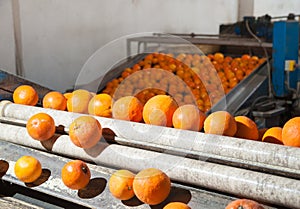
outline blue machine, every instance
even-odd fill
[[[280,97],[286,97],[290,95],[297,90],[297,84],[300,79],[300,74],[297,68],[299,48],[299,22],[292,20],[288,20],[286,21],[280,21],[274,22],[273,29],[273,48],[272,61],[273,59],[272,68],[272,83],[275,96]]]

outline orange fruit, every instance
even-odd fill
[[[230,136],[234,136],[237,130],[237,126],[236,122],[234,118],[229,112],[225,111],[217,111],[212,113],[205,119],[204,124],[204,131],[205,133],[221,135]]]
[[[63,94],[64,96],[67,100],[71,98],[72,97],[72,93],[71,92],[67,92]]]
[[[273,143],[278,144],[283,144],[282,139],[282,128],[280,127],[273,127],[269,129],[264,133],[264,134],[262,138],[262,141],[265,142]]]
[[[251,59],[251,56],[248,54],[243,54],[241,57],[242,62],[243,61],[247,61]]]
[[[35,89],[31,86],[27,85],[21,85],[16,88],[13,93],[13,99],[14,103],[19,104],[34,106],[38,103],[38,94]]]
[[[282,138],[283,144],[289,146],[300,147],[300,117],[294,117],[286,122],[283,127],[282,132]]]
[[[227,205],[225,209],[242,209],[240,208],[245,209],[264,209],[264,207],[257,202],[249,199],[238,199],[233,201],[232,201]]]
[[[21,156],[16,162],[14,168],[14,172],[17,178],[21,181],[26,183],[30,183],[35,181],[36,180],[41,176],[42,172],[42,167],[40,161],[35,158],[31,156]]]
[[[77,146],[86,149],[90,148],[96,145],[99,140],[101,139],[102,135],[102,127],[98,120],[91,116],[81,116],[77,118],[70,124],[69,129],[69,136],[71,141]]]
[[[126,200],[130,199],[135,196],[133,189],[133,182],[135,175],[135,174],[127,170],[119,170],[115,172],[111,175],[111,176],[108,183],[109,185],[109,189],[112,195],[118,199],[122,200]]]
[[[178,106],[174,99],[171,97],[167,95],[156,95],[147,101],[144,107],[143,114],[143,118],[146,124],[149,124],[163,126],[171,127],[172,125],[172,120],[173,114],[178,107]]]
[[[59,92],[55,91],[51,91],[46,94],[43,99],[42,104],[44,108],[47,108],[59,110],[66,110],[67,104],[67,100],[63,94]]]
[[[38,113],[32,116],[31,116],[27,122],[26,127],[28,133],[32,138],[36,140],[43,141],[50,139],[55,133],[56,128],[55,125],[54,119],[51,116],[46,113]]]
[[[169,203],[162,208],[164,209],[191,209],[188,205],[182,202],[171,202]]]
[[[70,112],[83,113],[87,114],[88,112],[88,106],[89,102],[92,97],[92,94],[88,91],[83,89],[79,89],[74,91],[73,90],[71,97],[70,95],[68,100],[67,98],[67,110]]]
[[[154,168],[150,168],[142,170],[135,176],[133,183],[133,189],[135,194],[138,199],[144,203],[151,205],[155,205],[160,203],[165,200],[168,196],[170,192],[171,188],[171,182],[169,177],[162,171],[158,169]]]
[[[123,120],[138,122],[142,121],[142,117],[143,105],[136,97],[132,96],[126,96],[120,98],[115,102],[113,103],[112,110],[112,114],[113,118]]]
[[[222,63],[224,60],[224,55],[222,53],[218,52],[216,53],[215,53],[213,57],[215,61],[216,61],[220,63]]]
[[[108,94],[102,93],[94,96],[93,97],[89,102],[88,107],[88,113],[94,115],[102,117],[111,117],[112,115],[111,107],[112,103],[112,97]]]
[[[69,188],[74,190],[78,190],[83,188],[86,187],[90,180],[91,176],[91,174],[89,168],[86,163],[80,160],[74,160],[69,162],[64,165],[61,171],[61,177],[64,184],[65,185]]]
[[[199,131],[202,129],[204,121],[206,117],[206,116],[202,111],[201,112],[197,106],[190,104],[186,104],[188,105],[183,105],[176,109],[176,110],[173,115],[172,119],[173,127],[175,128],[187,130]]]
[[[237,130],[235,136],[236,137],[241,138],[254,140],[258,140],[259,136],[259,134],[257,126],[255,122],[249,118],[245,116],[236,116],[235,119],[237,126]]]

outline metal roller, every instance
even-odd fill
[[[58,154],[86,160],[104,166],[122,169],[128,169],[137,172],[142,169],[152,167],[159,168],[168,174],[173,181],[181,182],[187,184],[203,187],[240,196],[255,199],[267,203],[281,205],[287,207],[298,208],[300,204],[300,181],[293,179],[237,168],[178,156],[130,147],[116,144],[110,145],[104,142],[100,142],[94,147],[90,149],[82,149],[72,144],[68,135],[56,135],[48,141],[42,143],[33,139],[28,135],[25,127],[8,124],[0,123],[1,135],[0,139],[11,142]]]
[[[95,117],[99,120],[103,128],[107,128],[113,131],[116,136],[115,139],[118,143],[151,150],[160,151],[168,150],[177,154],[186,156],[188,155],[201,160],[208,160],[214,162],[226,163],[240,167],[253,167],[257,170],[264,170],[273,173],[277,173],[283,175],[287,175],[300,179],[300,149],[296,148],[273,144],[259,142],[223,136],[206,134],[199,132],[178,130],[173,128],[168,128],[157,126],[152,126],[144,124],[99,117]],[[40,112],[44,112],[50,114],[54,119],[57,126],[63,126],[67,130],[70,124],[76,117],[80,116],[80,114],[35,107],[20,105],[2,101],[0,104],[0,111],[2,120],[10,120],[25,124],[28,119],[34,114]]]

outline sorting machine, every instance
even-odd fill
[[[80,114],[41,108],[40,103],[35,107],[19,105],[10,102],[14,86],[28,83],[29,81],[1,71],[0,136],[0,167],[1,187],[0,204],[20,208],[162,208],[165,203],[172,201],[182,201],[187,203],[193,208],[225,208],[226,204],[235,198],[249,198],[259,201],[267,208],[300,208],[300,149],[296,148],[229,137],[148,125],[144,124],[97,117],[103,128],[103,136],[100,142],[93,148],[86,150],[77,147],[71,143],[68,134],[68,126]],[[299,22],[292,20],[273,22],[273,42],[271,47],[268,43],[248,41],[246,46],[271,48],[270,59],[241,82],[218,103],[211,110],[227,109],[230,113],[249,115],[262,127],[280,124],[289,117],[297,115],[299,95]],[[112,197],[106,185],[110,176],[116,169],[128,169],[135,172],[148,167],[155,167],[163,170],[171,177],[172,183],[171,193],[165,202],[156,206],[149,206],[141,203],[135,198],[128,201],[120,201]],[[77,191],[71,190],[64,186],[60,178],[60,168],[68,161],[75,158],[88,161],[92,174],[92,180],[86,189]],[[57,128],[55,136],[45,143],[32,140],[26,131],[25,125],[30,116],[39,112],[46,112],[54,118]],[[31,155],[37,157],[43,165],[43,173],[42,178],[39,182],[32,184],[25,184],[17,180],[13,171],[14,164],[21,155]],[[231,45],[227,43],[239,43],[220,37],[206,40],[200,37],[186,38],[193,43]],[[135,41],[142,42],[146,41],[171,43],[161,37],[142,37],[128,40],[128,44]],[[39,85],[31,82],[37,89],[41,98],[50,90]]]

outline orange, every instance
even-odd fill
[[[186,104],[188,105],[183,105],[176,109],[176,111],[174,113],[172,119],[174,129],[175,128],[187,130],[199,131],[202,129],[204,121],[206,117],[206,116],[202,111],[201,112],[197,106],[190,104]]]
[[[237,126],[236,122],[234,118],[229,112],[225,111],[217,111],[212,113],[205,119],[204,124],[204,131],[205,133],[221,135],[230,136],[234,136],[237,130]]]
[[[67,100],[63,94],[59,92],[55,91],[52,91],[48,93],[44,96],[42,103],[43,107],[46,108],[54,109],[59,110],[66,110],[67,104]]]
[[[238,58],[226,57],[220,52],[206,56],[197,54],[180,54],[175,58],[169,54],[157,53],[148,54],[143,60],[138,60],[132,68],[125,68],[122,74],[118,77],[107,83],[106,88],[101,92],[110,94],[112,96],[123,80],[137,71],[156,68],[172,73],[182,79],[187,88],[191,91],[196,99],[199,99],[199,91],[204,83],[209,93],[208,98],[212,98],[211,94],[215,94],[216,90],[216,84],[219,80],[217,75],[223,75],[219,77],[224,87],[224,92],[227,93],[233,88],[247,75],[253,71],[260,63],[258,57],[254,56],[250,58],[248,54],[243,55]],[[182,92],[182,88],[177,84],[171,86],[169,81],[161,74],[157,73],[144,77],[130,76],[131,84],[126,88],[117,89],[121,95],[136,95],[144,105],[150,97],[138,93],[147,86],[150,88],[157,88],[169,93],[171,95],[181,94],[184,99],[179,100],[174,95],[174,98],[179,105],[182,102],[190,103],[190,96]],[[204,111],[208,111],[212,106],[208,106],[199,105],[198,107]],[[221,98],[215,98],[211,101],[212,105],[219,101]],[[161,94],[156,92],[153,90],[149,90],[150,93]],[[133,84],[136,84],[137,89],[133,88]]]
[[[109,189],[112,195],[118,199],[122,200],[126,200],[130,199],[135,196],[133,189],[133,182],[135,175],[135,174],[127,170],[119,170],[115,172],[111,175],[111,176],[108,183],[109,185]]]
[[[79,89],[74,91],[73,90],[71,97],[70,95],[68,100],[67,98],[67,110],[70,112],[83,113],[87,114],[88,112],[88,106],[89,102],[92,97],[92,94],[88,91],[83,89]]]
[[[142,119],[143,104],[137,98],[133,96],[124,96],[126,97],[122,97],[115,102],[113,103],[112,110],[112,114],[113,118],[123,120],[133,121],[136,122],[140,122]]]
[[[109,119],[112,115],[111,107],[112,103],[112,97],[108,94],[102,93],[94,96],[90,101],[88,107],[88,113],[94,115],[102,117],[109,117]]]
[[[86,149],[90,148],[96,145],[101,138],[102,136],[102,127],[98,120],[91,116],[81,116],[77,118],[70,124],[69,129],[69,136],[71,141],[77,146]]]
[[[164,209],[191,209],[187,204],[180,202],[171,202],[169,203],[162,208]]]
[[[222,63],[224,59],[224,55],[222,53],[218,52],[216,53],[215,53],[213,57],[215,61],[220,62],[218,63]]]
[[[61,170],[61,177],[64,184],[65,185],[69,188],[74,190],[78,190],[83,188],[86,187],[90,180],[91,176],[91,174],[89,168],[86,163],[80,160],[74,160],[65,164]]]
[[[38,113],[32,116],[31,116],[27,122],[26,127],[28,133],[32,138],[36,140],[43,141],[50,139],[55,133],[56,128],[55,125],[54,119],[51,116],[46,113]]]
[[[237,130],[235,136],[236,137],[241,138],[254,140],[258,140],[259,136],[259,134],[257,126],[255,122],[249,118],[245,116],[236,116],[235,119],[237,126]]]
[[[16,88],[13,93],[13,99],[14,103],[19,104],[34,106],[37,104],[39,97],[38,99],[38,94],[35,89],[31,86],[27,85],[21,85]]]
[[[251,58],[252,57],[248,54],[244,54],[241,56],[241,60],[244,61],[249,61]]]
[[[265,142],[273,143],[278,144],[283,144],[282,139],[282,128],[280,127],[273,127],[269,129],[264,133],[264,134],[262,138],[262,141]]]
[[[14,172],[17,178],[21,181],[26,183],[30,183],[35,181],[36,180],[41,176],[42,172],[42,167],[40,161],[35,158],[31,156],[21,156],[16,162],[14,168]]]
[[[67,92],[63,94],[64,96],[67,100],[71,98],[72,97],[72,93],[71,92]]]
[[[286,122],[283,127],[282,132],[282,138],[283,144],[289,146],[300,147],[300,117],[294,117]]]
[[[143,114],[143,118],[146,124],[149,124],[163,126],[171,127],[172,125],[172,120],[173,114],[178,107],[178,106],[174,99],[171,97],[167,95],[156,95],[147,101],[144,107]]]
[[[264,209],[264,207],[257,202],[249,199],[239,199],[232,201],[227,205],[225,209]]]
[[[151,205],[155,205],[160,203],[164,201],[168,196],[170,192],[171,188],[171,182],[169,177],[162,171],[158,169],[154,168],[150,168],[142,170],[135,176],[133,183],[133,189],[135,194],[138,199],[144,203]]]

